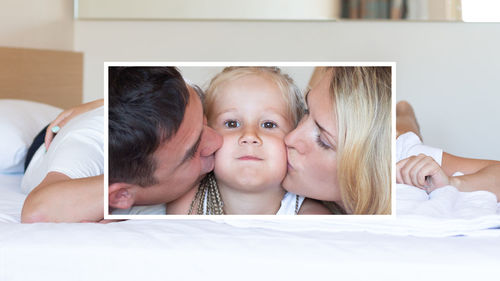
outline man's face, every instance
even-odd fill
[[[155,204],[173,201],[181,196],[196,185],[202,176],[214,169],[214,153],[222,146],[222,139],[214,130],[207,126],[206,119],[203,114],[203,110],[200,98],[192,87],[187,86],[189,93],[189,101],[186,108],[183,120],[177,132],[171,139],[164,143],[155,151],[154,156],[156,163],[156,169],[154,173],[157,184],[142,189],[141,195],[138,194],[135,203],[137,205]]]

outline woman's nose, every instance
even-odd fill
[[[298,151],[299,153],[303,153],[305,149],[304,135],[308,133],[306,132],[305,127],[305,117],[304,117],[296,128],[287,134],[284,139],[285,144],[288,149],[294,149]]]
[[[257,133],[252,129],[248,129],[244,130],[242,135],[239,140],[239,144],[242,145],[260,145],[262,144],[262,140],[258,137]]]

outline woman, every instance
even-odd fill
[[[289,191],[310,198],[332,202],[333,210],[338,213],[357,214],[391,214],[391,67],[334,67],[326,70],[321,79],[306,96],[308,112],[296,129],[289,133],[285,139],[288,151],[288,172],[283,182],[283,187]]]

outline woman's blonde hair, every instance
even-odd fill
[[[210,121],[213,114],[213,105],[219,97],[218,93],[225,83],[250,75],[255,75],[267,78],[274,82],[279,89],[283,97],[287,103],[287,109],[288,115],[291,119],[294,127],[298,124],[304,113],[305,109],[305,103],[301,92],[294,83],[293,79],[286,74],[282,73],[278,67],[227,67],[212,79],[208,88],[205,92],[204,105],[204,111],[209,121]]]
[[[338,123],[338,141],[337,164],[338,182],[345,211],[350,214],[391,214],[391,208],[391,67],[334,67],[330,87],[330,91],[335,105],[333,110],[336,114]]]

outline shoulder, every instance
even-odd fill
[[[324,215],[322,214],[330,215],[332,214],[323,204],[316,200],[310,199],[311,198],[306,198],[303,203],[299,211],[299,215]]]

